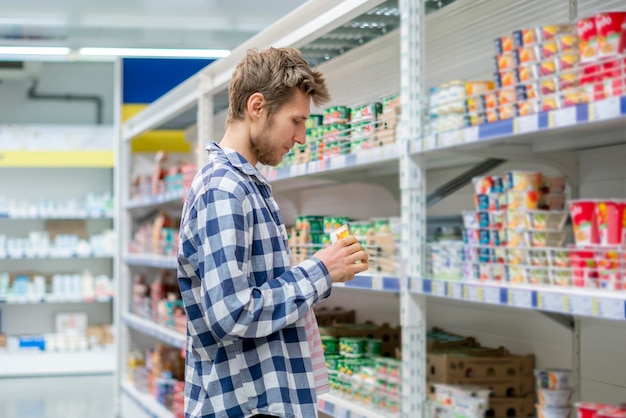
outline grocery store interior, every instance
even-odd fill
[[[206,162],[206,144],[223,136],[228,106],[228,84],[237,63],[247,50],[283,46],[298,47],[306,61],[324,73],[332,98],[328,104],[311,108],[306,143],[294,146],[277,167],[256,166],[270,183],[289,233],[289,245],[296,264],[330,243],[330,233],[346,223],[370,256],[370,268],[350,282],[334,285],[331,296],[315,306],[331,390],[317,399],[320,418],[449,418],[453,417],[626,418],[626,49],[626,2],[619,0],[228,0],[35,2],[0,0],[0,409],[1,418],[183,418],[186,316],[176,278],[178,233],[183,202],[195,172]]]

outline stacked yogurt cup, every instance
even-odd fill
[[[536,369],[534,372],[536,382],[537,398],[538,401],[536,405],[537,413],[538,418],[569,418],[571,410],[571,404],[573,392],[572,383],[572,373],[570,370],[556,369],[548,369],[542,370]]]

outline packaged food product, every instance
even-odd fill
[[[541,172],[537,171],[508,171],[504,176],[504,184],[505,190],[510,191],[522,192],[527,191],[538,191],[542,178]]]
[[[497,91],[496,93],[498,106],[502,106],[516,103],[517,100],[515,88],[508,87],[510,88],[505,88]]]
[[[562,101],[560,97],[557,95],[550,95],[552,96],[548,96],[542,97],[541,102],[541,110],[545,112],[546,112],[558,109],[562,107],[561,105]]]
[[[567,219],[568,213],[564,211],[530,211],[525,213],[526,228],[539,231],[549,230],[558,231],[562,231]]]
[[[566,185],[566,181],[565,177],[561,176],[542,176],[540,188],[542,193],[547,194],[551,193],[555,194],[560,193],[564,193]]]
[[[473,178],[472,181],[474,188],[476,194],[487,194],[492,192],[493,184],[493,176],[479,176]]]
[[[498,88],[510,87],[515,86],[517,78],[517,68],[508,68],[510,69],[505,69],[495,73],[495,78],[496,82],[495,83]]]
[[[555,94],[558,90],[559,80],[558,82],[558,77],[552,76],[544,78],[540,81],[540,87],[541,95],[550,95]]]
[[[526,246],[532,248],[560,247],[564,244],[565,238],[565,233],[560,231],[536,231],[533,230],[524,232],[525,238]]]
[[[570,24],[555,24],[553,25],[546,25],[541,28],[541,41],[543,42],[550,41],[556,39],[559,35],[568,34],[573,34],[575,30],[574,26]]]
[[[554,57],[549,59],[543,60],[540,63],[540,72],[542,77],[544,77],[551,76],[556,74],[558,70],[558,62],[559,62],[558,58]]]
[[[624,277],[623,270],[624,264],[622,259],[623,257],[619,251],[599,251],[596,256],[596,261],[598,268],[598,273],[599,287],[608,290],[621,291],[624,287]]]
[[[568,250],[562,249],[552,249],[548,251],[549,261],[551,267],[556,269],[560,268],[569,269],[571,265],[570,255]]]
[[[366,338],[350,337],[343,337],[339,339],[339,350],[340,354],[347,358],[358,358],[362,357],[365,353]]]
[[[624,214],[624,210],[626,206],[626,202],[621,200],[610,200],[606,201],[595,201],[595,214],[596,218],[600,244],[606,246],[612,246],[623,244],[624,224],[625,219]]]
[[[526,267],[521,265],[505,265],[506,275],[506,281],[514,284],[525,283],[526,275]]]
[[[496,54],[502,54],[508,52],[512,52],[514,48],[513,35],[505,36],[494,39],[495,46],[495,50]]]
[[[472,245],[479,245],[479,229],[467,229],[467,228],[463,230],[463,240],[465,244]]]
[[[339,341],[335,338],[331,336],[327,335],[322,335],[321,337],[322,347],[325,355],[330,354],[335,354],[339,353]]]
[[[513,32],[513,38],[514,48],[519,48],[528,45],[538,44],[541,40],[541,29],[537,28],[531,28],[529,29],[525,29],[517,30]]]
[[[535,369],[534,373],[537,389],[547,389],[549,390],[572,389],[572,373],[570,370],[558,369],[547,369],[545,370]]]
[[[562,73],[558,75],[558,84],[560,91],[565,91],[570,90],[579,86],[579,77],[577,73],[573,72],[567,73]]]
[[[541,76],[541,67],[539,63],[530,63],[516,68],[516,79],[517,83],[523,83],[535,81],[539,80]]]
[[[506,210],[506,227],[512,229],[519,229],[525,227],[525,216],[527,211],[523,210]]]
[[[476,194],[475,197],[476,211],[495,211],[500,210],[500,204],[498,200],[498,194]]]
[[[337,354],[326,354],[325,352],[324,356],[326,364],[327,369],[331,372],[337,373],[339,369],[339,362],[345,358],[341,355]]]
[[[534,267],[526,267],[525,272],[525,282],[529,284],[538,285],[547,285],[551,283],[550,280],[549,270],[547,268],[538,266],[538,267],[532,266]]]
[[[569,202],[570,215],[571,215],[574,232],[574,238],[577,246],[583,246],[599,244],[599,237],[595,206],[596,206],[596,202],[593,200],[573,200]]]
[[[560,52],[575,52],[579,53],[579,47],[580,39],[577,34],[569,33],[565,33],[557,36],[558,43],[558,47]]]
[[[556,55],[560,52],[559,45],[559,43],[555,40],[551,40],[553,41],[548,41],[543,43],[541,46],[541,59],[547,59],[552,57]]]
[[[551,268],[549,270],[551,283],[556,286],[563,286],[568,287],[572,286],[572,275],[570,269],[557,269]]]
[[[538,403],[540,407],[564,408],[569,406],[572,398],[573,391],[570,389],[557,389],[553,390],[545,389],[538,389],[537,392]]]
[[[609,406],[601,409],[597,411],[597,417],[600,418],[626,418],[626,409],[624,408]]]
[[[495,89],[495,85],[494,81],[489,80],[485,81],[468,81],[465,86],[466,90],[466,94],[468,97],[477,96],[481,95],[494,90]]]
[[[506,216],[504,211],[494,211],[492,212],[488,212],[489,217],[490,221],[490,228],[492,228],[498,230],[502,230],[506,223],[505,218],[506,220]]]
[[[517,103],[517,112],[518,116],[526,116],[538,113],[540,109],[539,100],[528,100]]]
[[[596,61],[598,56],[598,34],[595,17],[592,16],[579,19],[576,22],[577,33],[580,39],[579,47],[580,53],[580,58],[582,63],[592,62]]]
[[[580,79],[580,84],[586,96],[585,102],[589,102],[601,100],[605,97],[604,92],[604,87],[602,81],[602,67],[598,63],[593,62],[589,63],[583,63],[580,67],[581,72]]]
[[[524,232],[516,229],[506,229],[506,237],[507,247],[511,248],[524,247],[525,242],[524,239]]]
[[[585,402],[574,403],[577,411],[577,418],[597,418],[597,414],[598,410],[603,408],[605,406],[604,404]]]
[[[528,260],[530,265],[534,267],[548,267],[549,265],[548,250],[538,249],[532,249],[528,251]]]
[[[488,108],[486,112],[486,118],[488,123],[490,123],[497,122],[499,119],[498,110],[495,108]]]
[[[498,114],[499,121],[500,120],[506,120],[514,118],[518,116],[517,111],[517,105],[514,103],[509,103],[511,104],[506,104],[499,107]]]
[[[557,68],[559,72],[569,71],[576,70],[578,65],[580,61],[580,57],[578,53],[562,53],[556,57],[557,59]]]
[[[536,190],[529,190],[525,191],[509,191],[506,193],[507,199],[508,204],[507,209],[512,211],[523,210],[537,210],[539,201],[539,192]]]
[[[601,72],[602,70],[601,83],[604,97],[613,97],[622,96],[624,91],[624,86],[626,83],[626,58],[620,58],[606,58],[601,64]],[[626,29],[624,29],[624,44],[626,50]]]
[[[538,405],[537,408],[537,414],[538,418],[569,418],[570,412],[570,408],[543,407]]]
[[[620,51],[620,40],[622,33],[622,26],[625,21],[626,23],[626,12],[609,11],[596,14],[595,17],[595,21],[598,37],[598,54],[599,58],[603,58],[615,56],[624,51]]]
[[[595,251],[583,249],[579,250],[571,249],[569,254],[572,272],[572,277],[573,285],[577,287],[598,287],[598,277],[597,263],[595,255]]]
[[[494,281],[504,281],[506,276],[505,277],[506,273],[505,269],[506,265],[504,264],[499,263],[497,264],[493,264],[491,267],[491,279]]]
[[[527,63],[537,62],[541,59],[542,53],[542,48],[538,45],[528,45],[517,48],[515,56],[517,65],[521,65]]]
[[[586,96],[580,88],[572,88],[562,92],[561,96],[561,100],[563,107],[567,107],[572,106],[579,104],[586,103]]]
[[[525,84],[520,84],[516,86],[516,94],[518,102],[522,102],[530,100],[537,99],[539,95],[538,92],[538,88],[536,83],[529,83]]]
[[[352,234],[351,233],[348,224],[343,225],[337,229],[331,232],[331,242],[334,243],[337,241],[347,237]]]
[[[382,351],[382,340],[380,339],[371,338],[367,338],[365,342],[365,354],[367,357],[371,357],[380,356]]]

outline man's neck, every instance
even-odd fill
[[[222,139],[219,143],[221,147],[231,148],[243,156],[251,165],[256,166],[257,161],[250,147],[249,133],[244,123],[236,123],[228,126]]]

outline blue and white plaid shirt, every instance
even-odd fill
[[[185,202],[180,230],[178,280],[188,317],[185,398],[185,417],[249,417],[260,413],[292,418],[309,418],[317,416],[317,402],[309,349],[303,318],[312,306],[330,294],[331,282],[327,269],[319,259],[310,259],[292,268],[286,232],[269,184],[245,158],[233,150],[223,149],[213,142],[208,147],[209,161],[195,177]]]

